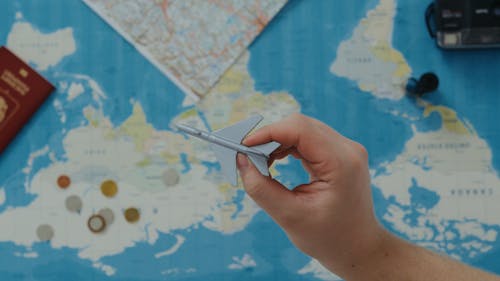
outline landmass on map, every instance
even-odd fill
[[[88,5],[121,34],[157,67],[184,91],[196,98],[204,96],[215,84],[226,71],[241,55],[248,46],[287,2],[287,0],[256,0],[252,1],[238,0],[217,0],[209,1],[187,0],[180,1],[162,0],[158,1],[140,0],[83,0]]]
[[[60,93],[52,100],[63,125],[68,119],[62,107],[73,108],[75,116],[80,114],[85,122],[66,131],[62,140],[63,158],[57,158],[49,145],[32,152],[23,171],[27,179],[25,191],[34,198],[24,206],[9,207],[0,213],[0,228],[7,230],[0,232],[0,241],[26,247],[26,253],[18,253],[28,258],[38,258],[38,252],[31,250],[36,243],[46,243],[55,249],[69,248],[77,250],[79,258],[91,261],[93,266],[108,275],[115,275],[120,269],[102,262],[103,258],[120,254],[139,243],[155,244],[161,234],[174,236],[174,245],[167,245],[153,257],[158,259],[175,254],[187,241],[178,231],[195,229],[200,227],[226,234],[234,233],[244,229],[260,209],[244,192],[241,186],[233,188],[213,170],[216,159],[205,142],[188,140],[178,132],[156,129],[150,124],[140,103],[131,99],[132,113],[121,124],[114,124],[105,113],[103,102],[108,96],[95,80],[85,75],[65,73],[59,75],[58,88]],[[202,101],[190,106],[170,121],[192,124],[208,130],[224,127],[254,114],[264,115],[266,123],[273,122],[301,109],[298,104],[286,91],[264,94],[255,90],[253,80],[248,72],[249,53],[245,52]],[[29,53],[28,60],[39,69],[60,63],[62,59],[76,52],[72,28],[66,28],[46,35],[21,18],[13,26],[8,37],[8,46],[15,51]],[[114,213],[114,220],[105,231],[96,233],[90,230],[101,231],[99,219],[89,226],[89,218],[104,208]],[[251,258],[244,256],[228,262],[231,269],[245,268],[255,266]],[[50,158],[48,165],[40,169],[34,167],[38,158]],[[41,52],[30,51],[40,45],[45,46],[42,53],[51,54],[50,63]],[[111,180],[117,186],[103,191],[102,184]],[[82,98],[92,101],[83,107],[73,104]],[[0,188],[0,205],[7,201],[5,191]],[[126,210],[132,207],[136,212],[135,217],[127,217]],[[21,30],[34,36],[24,37],[16,33]],[[181,269],[167,269],[164,274],[172,274]],[[67,50],[57,56],[57,49]],[[272,174],[277,175],[276,168],[271,168]],[[188,272],[197,271],[189,267]]]
[[[419,101],[419,105],[423,108],[423,117],[427,118],[436,113],[441,120],[441,127],[437,130],[421,132],[413,125],[413,137],[405,144],[404,151],[392,161],[381,164],[373,173],[372,181],[381,191],[384,197],[390,203],[383,219],[392,225],[394,229],[420,245],[446,253],[458,259],[473,258],[491,250],[498,236],[498,229],[492,226],[500,224],[500,219],[496,215],[499,211],[498,203],[500,199],[500,179],[493,167],[491,150],[486,141],[478,136],[471,124],[464,120],[453,110],[445,106],[437,106],[424,101]]]
[[[395,0],[381,0],[375,9],[368,11],[367,16],[361,20],[359,24],[355,29],[351,38],[341,43],[337,51],[337,57],[330,67],[330,71],[337,76],[346,78],[352,80],[357,83],[359,89],[365,92],[369,92],[377,97],[395,100],[399,100],[405,96],[405,85],[411,73],[411,69],[402,54],[392,46],[392,39],[394,27],[394,18],[396,14],[396,8],[397,4]]]

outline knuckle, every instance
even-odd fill
[[[366,169],[368,162],[368,153],[365,147],[362,145],[356,142],[352,142],[349,160],[351,168],[358,170]]]
[[[355,149],[358,155],[360,155],[360,158],[364,160],[364,162],[367,162],[368,160],[369,155],[367,149],[362,145],[358,143],[355,143]]]

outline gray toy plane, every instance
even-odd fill
[[[250,147],[240,144],[244,138],[263,118],[261,115],[254,115],[248,119],[231,126],[219,130],[214,132],[205,132],[189,126],[180,124],[175,124],[178,129],[188,134],[202,139],[211,143],[212,150],[214,151],[221,166],[222,171],[234,187],[238,182],[237,175],[236,156],[238,152],[247,155],[261,173],[266,176],[269,176],[268,165],[269,155],[282,144],[275,142],[271,142],[266,144]]]

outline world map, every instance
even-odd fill
[[[498,273],[500,217],[498,204],[500,191],[499,167],[500,141],[497,125],[500,86],[495,79],[500,70],[493,62],[500,58],[497,51],[447,52],[438,49],[426,33],[422,19],[427,3],[419,1],[373,0],[335,1],[290,1],[249,49],[229,69],[201,101],[195,102],[82,2],[57,0],[49,6],[39,1],[9,1],[0,12],[0,41],[29,63],[55,85],[57,89],[0,157],[0,277],[8,280],[341,280],[314,260],[299,252],[289,241],[284,233],[244,192],[241,186],[235,188],[225,181],[215,157],[206,143],[186,137],[174,130],[173,124],[180,121],[204,130],[216,130],[256,113],[264,116],[263,125],[277,121],[296,111],[315,117],[367,147],[370,154],[370,167],[376,214],[383,225],[399,236],[472,265]],[[440,91],[421,98],[405,95],[405,80],[433,70],[441,79]],[[284,159],[270,168],[273,176],[291,188],[307,181],[308,177],[295,159]],[[102,233],[89,230],[90,218],[105,209],[115,215]],[[138,211],[132,222],[128,212],[131,208]],[[68,198],[80,198],[77,205]]]

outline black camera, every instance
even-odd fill
[[[428,8],[426,14],[426,22],[431,36],[436,38],[438,46],[444,49],[460,49],[500,47],[500,0],[436,0]]]

